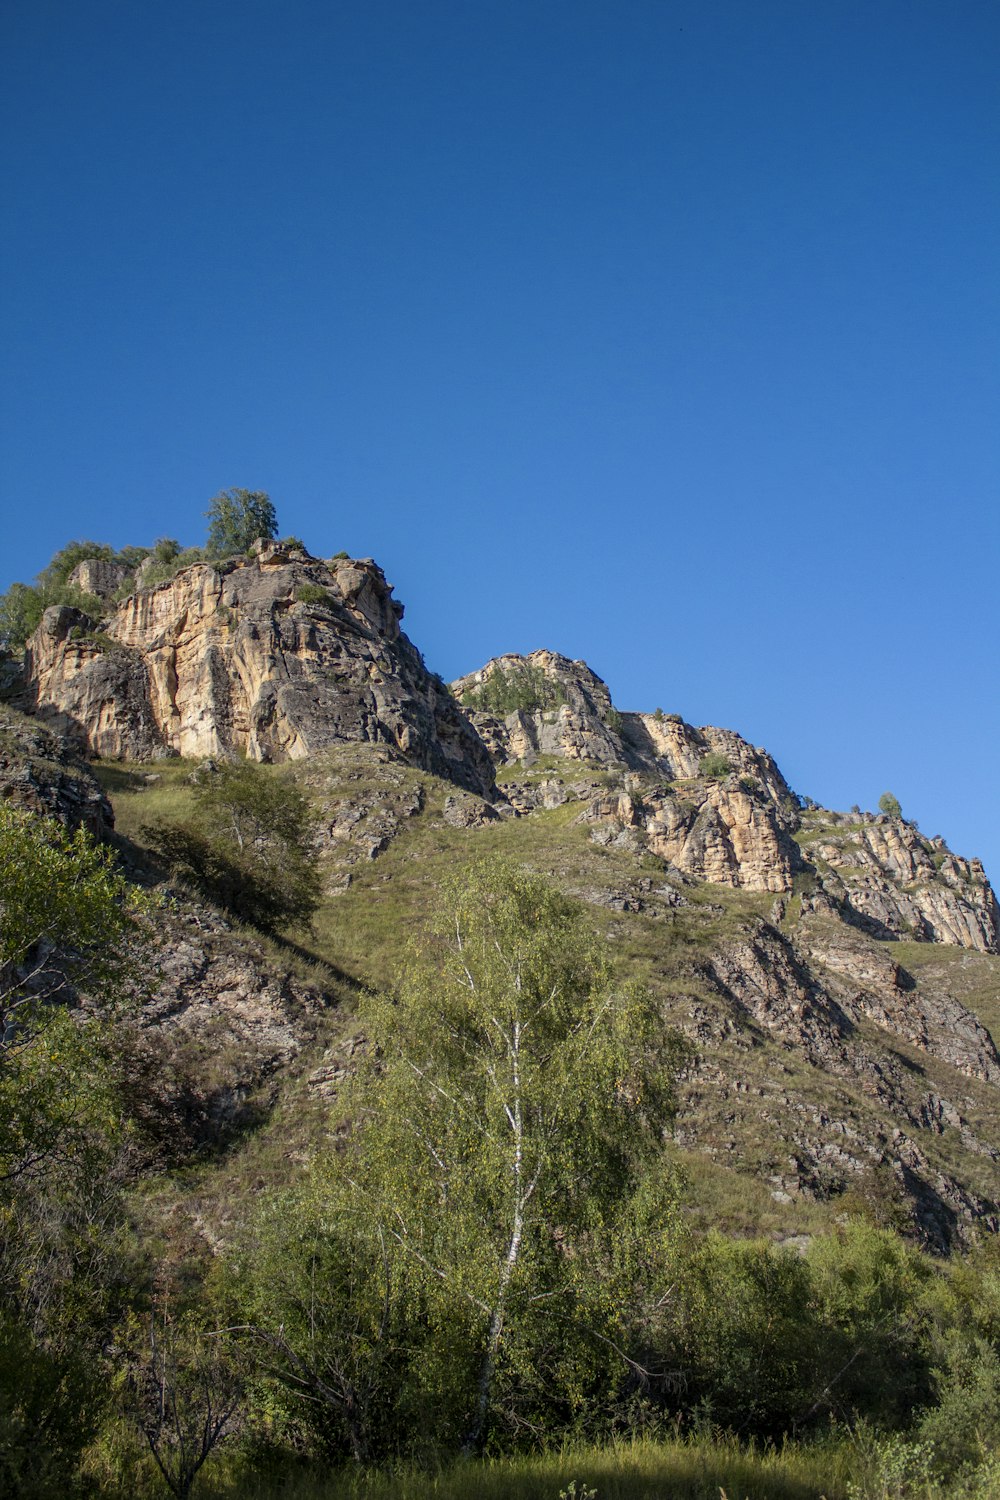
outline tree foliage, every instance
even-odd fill
[[[274,540],[278,531],[276,511],[267,493],[235,488],[222,491],[214,498],[205,514],[209,521],[207,548],[211,556],[224,556],[246,551],[257,539]]]
[[[315,853],[310,844],[311,825],[306,797],[263,768],[249,761],[203,767],[194,786],[195,816],[186,820],[164,820],[144,827],[144,837],[175,872],[188,879],[237,916],[267,930],[308,922],[319,902],[321,889]]]
[[[462,695],[463,705],[474,710],[497,715],[503,717],[515,711],[532,712],[556,707],[566,700],[560,684],[549,677],[541,667],[527,662],[513,663],[509,668],[497,667],[475,688],[468,688]]]
[[[880,810],[884,813],[893,818],[902,818],[902,813],[901,804],[893,793],[886,791],[880,796],[878,805]]]
[[[108,1005],[123,997],[142,971],[147,900],[118,873],[110,853],[81,832],[0,803],[0,1490],[14,1494],[66,1493],[83,1442],[91,1435],[103,1403],[96,1362],[122,1280],[123,1173],[128,1134],[118,1094],[105,1025],[95,1019],[80,1024],[69,1007],[81,989]]]
[[[351,1104],[360,1122],[345,1165],[332,1169],[324,1193],[332,1243],[357,1242],[363,1224],[371,1275],[353,1306],[369,1305],[368,1343],[377,1310],[405,1292],[419,1329],[424,1403],[449,1412],[450,1438],[472,1452],[482,1446],[490,1423],[514,1426],[559,1413],[565,1421],[605,1370],[630,1318],[623,1253],[643,1174],[661,1153],[663,1129],[671,1113],[673,1053],[645,990],[618,981],[578,908],[536,877],[493,858],[450,887],[426,944],[411,953],[400,995],[371,997],[360,1018],[375,1050]],[[643,1223],[651,1241],[666,1231],[663,1198]],[[390,1315],[378,1334],[379,1346],[399,1339],[398,1320]]]

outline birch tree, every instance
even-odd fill
[[[464,1405],[462,1450],[476,1453],[484,1444],[500,1384],[512,1388],[544,1347],[551,1361],[587,1320],[586,1283],[598,1273],[601,1246],[619,1233],[621,1217],[644,1168],[660,1150],[671,1103],[670,1044],[645,990],[618,980],[579,907],[534,876],[498,858],[480,863],[445,895],[441,916],[424,948],[412,953],[400,995],[371,999],[362,1018],[374,1048],[369,1072],[363,1077],[356,1157],[347,1167],[353,1191],[426,1291],[465,1311],[473,1350]],[[586,1331],[613,1344],[612,1317]]]

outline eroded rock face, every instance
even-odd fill
[[[77,610],[51,608],[28,644],[26,671],[32,710],[96,756],[144,761],[168,754],[216,756],[239,753],[261,761],[297,760],[332,745],[354,741],[389,745],[410,762],[485,795],[492,795],[493,767],[487,751],[441,681],[428,673],[419,654],[398,627],[402,611],[380,569],[371,560],[322,562],[272,544],[261,544],[253,561],[235,559],[186,567],[168,582],[136,592],[111,610],[99,629]]]
[[[0,704],[0,798],[35,813],[55,818],[69,828],[83,827],[95,837],[105,837],[114,827],[114,818],[110,804],[93,774],[61,737],[6,705]]]
[[[826,814],[817,809],[813,819],[824,820],[813,838],[807,818],[805,851],[820,871],[823,890],[841,906],[849,917],[883,938],[906,937],[953,944],[986,952],[996,952],[1000,935],[1000,910],[981,864],[954,855],[940,839],[926,839],[903,819],[870,815],[825,825]]]
[[[695,728],[676,714],[615,712],[607,686],[586,665],[547,650],[524,656],[502,655],[452,685],[499,767],[530,766],[541,756],[588,762],[603,772],[620,771],[620,783],[594,788],[583,816],[598,844],[653,853],[684,874],[719,885],[778,894],[792,892],[797,874],[806,877],[805,909],[836,914],[882,938],[906,937],[993,952],[1000,950],[1000,910],[980,864],[955,857],[940,839],[928,840],[900,818],[868,814],[846,815],[815,808],[805,814],[770,754],[729,730],[711,726]],[[512,806],[521,815],[568,799],[561,784],[550,796],[542,783],[504,782]],[[477,705],[497,700],[497,684],[548,700],[501,716]]]
[[[101,599],[111,599],[129,577],[132,570],[125,564],[101,558],[85,559],[75,567],[68,577],[67,583],[85,593]]]
[[[529,683],[531,674],[543,680],[546,701],[535,707],[515,708],[505,715],[471,706],[466,711],[499,766],[522,762],[529,766],[540,754],[617,765],[624,760],[622,741],[614,725],[611,697],[607,686],[583,661],[574,661],[544,649],[526,655],[508,654],[492,660],[479,670],[451,683],[456,697],[476,702],[491,679],[495,682],[503,678]]]

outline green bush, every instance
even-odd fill
[[[468,708],[502,717],[516,711],[533,712],[556,707],[565,701],[565,696],[559,684],[548,677],[541,667],[524,662],[515,664],[508,668],[496,667],[478,688],[468,689],[462,695],[462,704]]]
[[[699,775],[711,779],[721,779],[730,774],[732,767],[728,758],[722,752],[712,751],[702,757],[699,768]]]
[[[902,818],[902,813],[901,806],[898,800],[892,793],[887,791],[880,796],[878,805],[880,810],[884,813],[893,818]]]
[[[332,594],[326,589],[307,580],[296,586],[295,596],[297,601],[304,604],[332,608],[336,602]]]
[[[142,831],[150,846],[175,874],[187,879],[235,915],[268,931],[307,923],[319,904],[321,888],[315,853],[311,845],[308,805],[303,795],[250,761],[203,770],[195,788],[196,816],[187,820],[165,820],[145,825]]]

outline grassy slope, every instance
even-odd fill
[[[790,1170],[797,1136],[823,1133],[822,1120],[841,1120],[867,1134],[880,1130],[880,1107],[857,1079],[834,1077],[754,1028],[733,1026],[731,1010],[700,981],[694,966],[722,942],[737,936],[746,919],[767,913],[774,898],[716,887],[686,886],[687,906],[651,915],[611,910],[600,902],[610,893],[635,894],[643,876],[658,885],[664,870],[658,859],[594,845],[578,820],[580,802],[478,829],[449,827],[441,813],[454,787],[395,762],[391,770],[399,794],[422,790],[423,808],[401,822],[400,833],[377,859],[357,858],[348,888],[327,896],[307,937],[297,936],[296,950],[274,949],[315,978],[330,964],[358,985],[390,988],[443,883],[473,857],[501,850],[590,903],[594,920],[629,972],[644,980],[659,1000],[666,1021],[690,1032],[695,1007],[702,1023],[697,1044],[703,1068],[680,1086],[679,1153],[690,1179],[694,1220],[744,1234],[765,1233],[781,1238],[829,1228],[839,1204],[800,1197],[782,1203],[767,1180]],[[285,1171],[289,1157],[302,1157],[324,1132],[325,1105],[298,1070],[267,1127],[216,1169],[229,1180],[215,1184],[229,1204],[240,1179],[260,1182]],[[99,774],[114,803],[119,833],[142,844],[141,824],[155,817],[182,815],[190,805],[189,764],[173,760],[151,767],[103,766]],[[284,765],[271,773],[297,781],[324,812],[346,798],[379,808],[386,769],[362,747],[348,746],[306,766]],[[997,979],[1000,961],[958,950],[896,944],[893,955],[929,983],[960,980],[961,994],[987,1021],[1000,1020]],[[915,1109],[930,1090],[959,1100],[976,1133],[995,1140],[1000,1124],[994,1093],[891,1038]],[[922,1131],[921,1145],[934,1165],[954,1172],[987,1198],[996,1192],[996,1169],[990,1158],[970,1156],[955,1130]],[[335,1061],[351,1022],[343,1008],[325,1045]],[[872,1047],[883,1048],[890,1040],[874,1026],[861,1028]],[[550,779],[561,774],[555,764],[536,772]],[[726,1074],[725,1084],[711,1078],[717,1068]],[[343,861],[339,844],[327,858]]]

